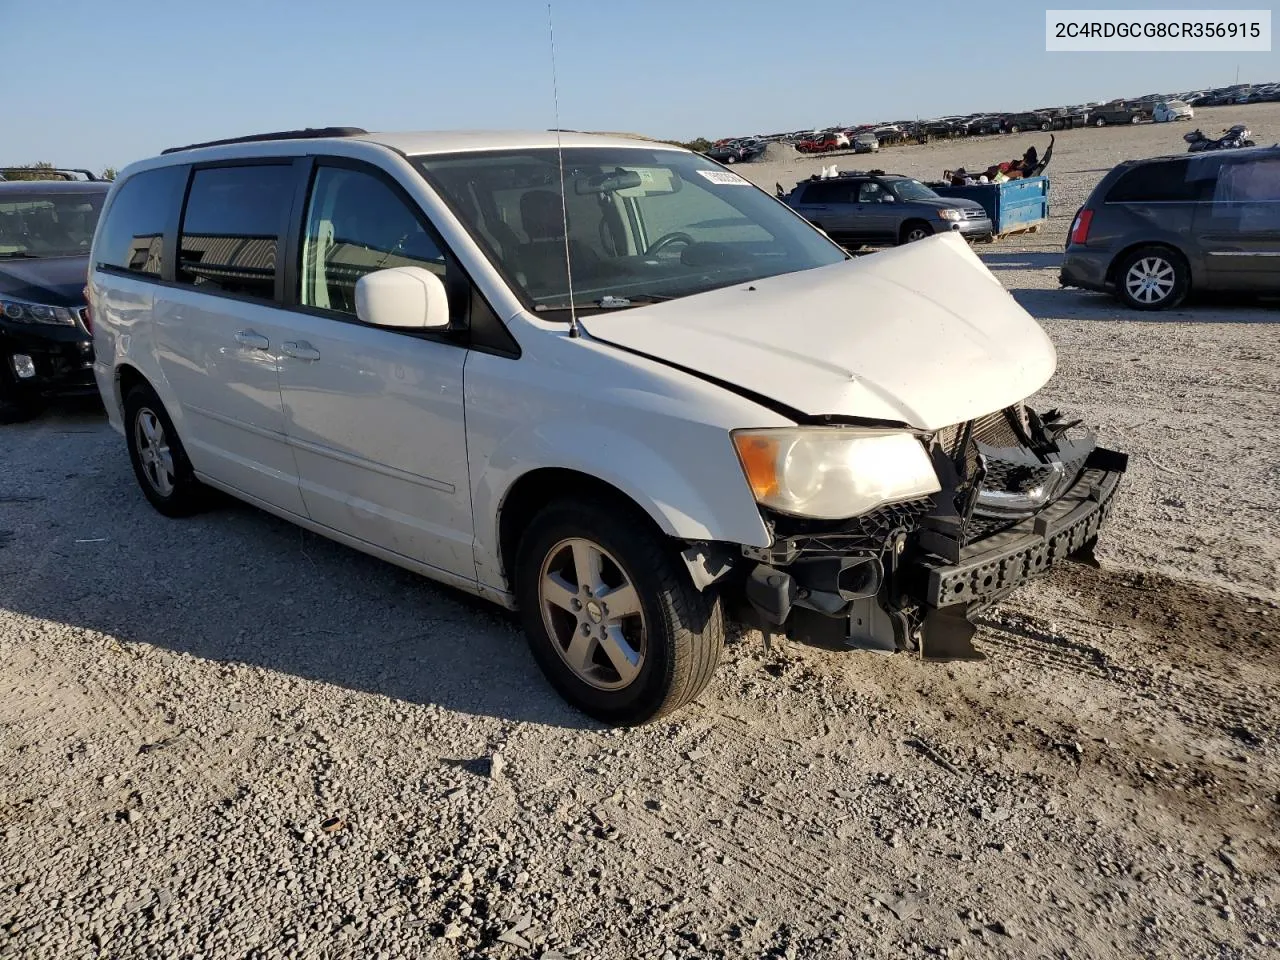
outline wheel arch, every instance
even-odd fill
[[[921,225],[928,229],[931,233],[936,233],[931,223],[923,217],[917,216],[913,216],[903,221],[898,232],[899,242],[905,242],[907,235],[913,226],[917,225]]]
[[[1199,280],[1193,259],[1175,243],[1165,239],[1149,239],[1134,242],[1127,245],[1116,252],[1108,265],[1105,280],[1108,284],[1115,285],[1118,281],[1118,271],[1120,263],[1136,250],[1146,247],[1152,247],[1165,249],[1180,259],[1187,268],[1190,279],[1190,285],[1193,289]]]
[[[672,536],[674,531],[666,529],[636,500],[614,485],[582,471],[558,467],[542,467],[528,471],[516,479],[503,496],[498,513],[498,554],[501,564],[501,573],[509,590],[515,591],[514,566],[522,534],[536,515],[549,504],[560,499],[589,499],[617,506],[661,535]]]

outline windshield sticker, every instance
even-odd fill
[[[723,185],[749,185],[749,181],[730,171],[700,169],[696,171],[705,179],[713,183]]]

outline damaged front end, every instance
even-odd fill
[[[934,495],[875,509],[861,516],[841,521],[808,520],[765,510],[774,541],[768,548],[742,547],[741,592],[749,619],[769,634],[778,632],[820,645],[885,651],[908,650],[932,660],[982,659],[972,644],[972,615],[1004,598],[1022,583],[1064,560],[1095,565],[1093,549],[1128,461],[1126,455],[1097,446],[1093,434],[1053,411],[1041,415],[1022,404],[923,436],[942,488]]]

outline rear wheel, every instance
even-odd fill
[[[723,646],[724,620],[718,596],[697,591],[671,546],[644,517],[612,502],[564,500],[549,504],[530,524],[520,543],[515,568],[517,596],[531,651],[549,681],[571,704],[605,723],[640,724],[692,702],[710,681]]]
[[[1146,246],[1128,253],[1116,268],[1116,287],[1119,298],[1129,307],[1140,310],[1160,310],[1174,307],[1183,300],[1188,292],[1190,283],[1189,271],[1183,257],[1164,247]]]
[[[1011,134],[1015,134],[1019,133],[1020,129],[1018,125],[1015,124],[1010,126],[1008,132]]]
[[[1141,117],[1135,114],[1131,117],[1130,124],[1139,124]]]
[[[1106,125],[1106,120],[1102,117],[1095,118],[1094,125],[1100,128]]]
[[[1041,123],[1040,127],[1041,131],[1049,131],[1052,127],[1051,122],[1047,121]]]
[[[209,490],[198,481],[169,415],[152,388],[144,384],[138,384],[131,389],[125,399],[125,433],[129,455],[138,483],[149,502],[161,513],[170,517],[181,517],[193,514],[207,507],[209,502]]]
[[[910,243],[925,239],[933,234],[932,228],[926,223],[922,221],[910,221],[902,227],[900,235],[900,243]]]

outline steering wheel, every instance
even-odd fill
[[[687,245],[693,245],[695,242],[691,236],[683,232],[676,231],[664,235],[648,247],[645,252],[645,256],[652,256],[662,251],[667,247],[677,243],[681,243]]]

